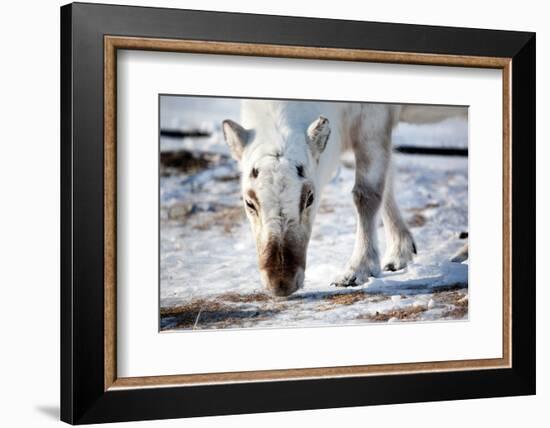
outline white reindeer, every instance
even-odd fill
[[[392,150],[391,131],[400,120],[414,123],[433,122],[447,117],[450,111],[416,106],[403,106],[387,104],[244,100],[241,107],[241,125],[229,120],[223,122],[224,136],[233,156],[240,164],[242,195],[247,216],[251,224],[256,243],[262,284],[275,296],[288,296],[303,286],[306,263],[306,255],[313,222],[318,209],[323,187],[331,178],[339,163],[341,151],[345,148],[353,149],[356,162],[355,184],[352,192],[357,214],[356,239],[352,255],[343,272],[334,279],[332,284],[338,286],[353,286],[365,283],[370,276],[378,276],[381,270],[376,237],[376,217],[381,208],[387,244],[383,265],[385,270],[398,270],[404,268],[416,252],[414,240],[403,220],[393,195],[391,159]],[[456,109],[456,115],[464,111]]]

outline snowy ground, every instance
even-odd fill
[[[237,167],[229,158],[219,130],[220,118],[234,117],[238,112],[234,101],[210,110],[206,121],[200,105],[193,104],[194,116],[181,119],[173,105],[166,105],[162,126],[206,130],[212,135],[206,138],[160,139],[163,154],[183,149],[195,157],[182,168],[161,168],[160,314],[162,330],[184,329],[294,327],[375,322],[459,320],[468,318],[468,264],[450,263],[449,259],[465,243],[457,235],[468,230],[468,193],[467,158],[411,155],[395,155],[396,197],[417,244],[419,256],[403,271],[386,273],[362,286],[346,289],[329,287],[330,281],[344,267],[353,247],[355,223],[354,210],[350,192],[353,185],[353,164],[347,156],[337,175],[326,188],[310,241],[304,288],[286,299],[273,298],[265,294],[260,283],[254,243],[241,205]],[[438,141],[434,135],[441,135],[442,145],[464,146],[467,135],[465,124],[450,120],[447,124],[397,129],[395,139],[410,144],[429,134],[432,141]],[[383,229],[379,229],[381,255],[384,248]]]

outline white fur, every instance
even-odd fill
[[[391,131],[403,115],[409,121],[425,122],[435,119],[434,113],[421,107],[408,106],[404,108],[395,105],[377,104],[244,100],[241,109],[241,125],[224,123],[224,133],[234,155],[238,159],[242,173],[243,202],[249,200],[249,191],[253,190],[259,200],[260,212],[246,208],[256,240],[260,259],[269,239],[289,240],[306,251],[312,225],[321,197],[322,189],[331,178],[338,165],[341,151],[349,147],[354,151],[356,162],[356,181],[354,189],[354,199],[357,210],[357,233],[354,251],[343,273],[334,280],[333,284],[342,286],[357,285],[380,273],[380,265],[376,241],[376,216],[381,207],[388,242],[384,265],[388,269],[401,269],[412,259],[415,249],[412,237],[402,219],[393,197],[391,159]],[[300,200],[304,182],[311,186],[314,202],[304,212],[300,212]],[[304,271],[299,271],[294,279],[296,283],[289,293],[303,285]],[[274,286],[266,273],[262,271],[262,280],[271,290]],[[305,178],[299,177],[296,169],[301,164]],[[250,172],[254,169],[260,172],[256,177]]]

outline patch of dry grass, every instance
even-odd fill
[[[441,304],[448,306],[440,316],[445,319],[462,319],[467,316],[469,307],[469,301],[467,292],[461,291],[450,291],[446,292],[434,293],[434,302]]]
[[[425,211],[436,208],[437,208],[441,205],[436,202],[431,202],[421,207],[416,207],[408,209],[407,211],[413,214],[407,221],[407,223],[411,228],[424,226],[427,222],[426,216],[424,215]]]
[[[211,213],[203,214],[199,222],[192,227],[197,230],[203,231],[208,230],[213,227],[222,227],[225,233],[229,234],[232,233],[234,227],[239,226],[244,220],[244,214],[243,209],[240,207],[226,207],[217,212]]]
[[[323,201],[320,206],[318,210],[318,213],[333,213],[335,210],[335,208],[327,203],[326,203]]]
[[[468,313],[468,300],[467,289],[460,287],[451,285],[443,290],[435,291],[432,296],[436,307],[445,307],[439,319],[463,319]],[[422,318],[422,314],[429,310],[427,305],[412,305],[401,308],[396,308],[388,311],[362,314],[356,318],[376,322],[386,322],[392,319],[403,321],[414,321]],[[407,296],[400,296],[403,298]]]
[[[266,293],[260,291],[247,294],[242,294],[235,292],[225,292],[210,299],[206,298],[199,298],[174,307],[160,309],[163,322],[162,330],[177,329],[202,329],[250,327],[261,321],[268,320],[279,313],[292,309],[292,300],[277,299]],[[431,297],[435,303],[434,307],[442,311],[437,319],[464,319],[468,313],[468,300],[467,289],[455,284],[449,286],[433,292]],[[367,311],[370,303],[376,303],[391,299],[387,295],[376,293],[369,293],[364,290],[357,290],[353,292],[325,294],[315,299],[319,304],[314,306],[316,311],[331,311],[343,306],[364,302]],[[423,314],[429,310],[427,305],[411,305],[373,313],[366,312],[360,315],[355,319],[371,322],[387,322],[392,319],[402,321],[415,321],[423,319]],[[402,299],[409,296],[402,295]]]
[[[348,293],[342,294],[337,294],[329,295],[325,296],[324,300],[332,304],[339,305],[350,305],[360,301],[366,300],[369,295],[361,291],[359,292]]]
[[[412,217],[410,217],[407,221],[408,226],[412,228],[417,227],[421,227],[425,225],[427,221],[426,217],[423,215],[419,213],[415,213]]]
[[[468,307],[461,306],[457,306],[450,309],[446,310],[442,313],[441,317],[445,319],[462,319],[466,317],[468,313]]]
[[[440,204],[437,202],[430,202],[425,205],[421,207],[414,207],[407,209],[408,212],[415,213],[422,213],[427,210],[432,209],[434,209],[440,207]]]
[[[358,319],[363,319],[375,322],[386,322],[392,319],[396,319],[402,321],[411,321],[415,320],[419,318],[421,314],[427,310],[427,308],[423,306],[414,306],[412,305],[407,307],[396,309],[391,310],[386,312],[377,312],[373,314],[364,314],[359,316]]]
[[[179,151],[160,152],[160,158],[161,174],[164,176],[181,173],[188,174],[194,174],[205,169],[206,169],[212,165],[212,160],[202,155],[184,150],[177,150]]]
[[[261,293],[259,292],[247,294],[242,294],[235,292],[228,292],[219,295],[218,299],[235,303],[260,303],[267,302],[272,300],[271,296],[265,293]]]
[[[467,291],[461,290],[457,290],[455,291],[438,291],[433,294],[434,301],[438,303],[449,304],[462,307],[468,307],[468,298]]]
[[[389,297],[381,294],[371,294],[360,290],[355,292],[347,293],[337,293],[329,295],[324,296],[322,301],[325,303],[318,307],[317,310],[324,311],[335,309],[336,306],[341,305],[345,306],[355,304],[355,303],[365,301],[373,303],[377,303],[389,299]]]
[[[199,329],[222,328],[230,327],[235,328],[240,326],[244,323],[252,321],[256,322],[267,319],[288,308],[285,302],[272,300],[269,295],[262,293],[240,294],[233,292],[227,292],[219,295],[212,299],[199,298],[180,305],[167,308],[161,308],[160,312],[161,320],[165,321],[165,326],[161,330],[178,329]],[[243,307],[238,304],[251,304]]]
[[[224,305],[216,300],[197,299],[181,305],[165,308],[161,308],[160,313],[161,317],[170,316],[178,316],[185,313],[198,313],[200,310],[205,309],[213,311],[222,310],[224,307]]]
[[[238,173],[234,173],[236,174],[229,174],[217,176],[214,177],[215,180],[221,182],[237,181],[240,177]]]
[[[176,328],[192,328],[194,325],[200,312],[204,310],[211,312],[216,312],[226,310],[229,308],[228,307],[214,300],[197,299],[190,302],[180,305],[168,308],[161,308],[160,313],[161,319],[172,318]]]

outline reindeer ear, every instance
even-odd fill
[[[226,142],[229,147],[233,157],[235,160],[240,161],[244,150],[249,141],[251,134],[251,132],[243,128],[242,126],[231,120],[227,119],[228,120],[224,120],[222,126],[224,135]]]
[[[321,115],[318,119],[311,123],[307,130],[307,137],[306,137],[308,145],[315,159],[318,159],[320,155],[326,147],[330,133],[330,128],[328,119],[322,116]]]

